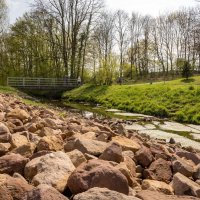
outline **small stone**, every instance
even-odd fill
[[[80,153],[80,151],[76,149],[72,151],[67,153],[67,154],[71,160],[75,167],[77,167],[84,162],[87,161],[85,157],[81,151]]]
[[[149,180],[145,179],[142,183],[142,189],[144,190],[148,190],[161,192],[165,194],[172,195],[173,195],[173,188],[169,185],[164,182],[153,180]]]
[[[169,143],[172,144],[176,144],[176,142],[174,138],[170,138]]]

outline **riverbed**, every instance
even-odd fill
[[[81,114],[84,118],[91,119],[95,118],[101,120],[105,120],[105,119],[109,120],[118,121],[123,124],[126,130],[131,130],[136,132],[142,135],[147,135],[153,138],[166,140],[168,143],[172,137],[176,143],[180,143],[184,147],[192,146],[194,148],[200,150],[200,125],[187,124],[183,124],[172,121],[168,119],[162,119],[151,116],[134,113],[127,112],[122,110],[112,109],[108,109],[103,107],[99,105],[92,105],[84,103],[70,103],[55,101],[50,103],[54,106],[62,107],[62,109],[72,112]]]

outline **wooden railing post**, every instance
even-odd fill
[[[23,78],[23,87],[25,87],[25,78]]]

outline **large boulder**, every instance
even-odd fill
[[[176,153],[176,155],[182,158],[184,158],[188,160],[191,160],[194,164],[195,162],[195,166],[196,165],[200,164],[200,155],[199,155],[195,153],[190,152],[182,150],[179,149]]]
[[[144,181],[143,179],[142,185],[142,189],[144,190],[148,190],[161,192],[168,195],[173,195],[173,188],[169,185],[164,182],[153,180],[149,180],[145,179]]]
[[[62,136],[57,135],[54,135],[50,136],[46,136],[41,139],[40,140],[38,144],[37,145],[37,151],[42,151],[46,150],[51,151],[59,151],[63,149],[63,141],[61,137]]]
[[[46,184],[51,186],[62,192],[64,191],[67,185],[68,178],[69,176],[75,168],[68,155],[62,152],[54,152],[40,157],[38,157],[32,160],[28,163],[27,164],[25,168],[25,177],[35,186],[37,186],[41,184]]]
[[[143,175],[145,179],[148,179],[162,181],[168,183],[171,181],[172,177],[171,163],[161,158],[152,163],[148,169],[144,170]]]
[[[73,145],[72,150],[77,149],[83,153],[87,153],[92,155],[97,156],[101,155],[103,152],[107,147],[108,146],[107,143],[94,140],[88,139],[84,139],[80,138],[75,140]]]
[[[123,160],[122,151],[122,150],[121,146],[117,143],[113,143],[108,147],[106,148],[99,158],[104,160],[113,161],[119,163]]]
[[[5,174],[0,174],[0,187],[4,188],[4,193],[0,188],[0,197],[1,197],[2,193],[6,195],[7,196],[8,200],[22,200],[27,192],[31,191],[33,188],[34,187],[30,185],[25,181],[23,180],[18,178],[14,178],[9,176]],[[4,197],[2,198],[1,198],[0,199],[5,200],[7,199]],[[6,191],[6,194],[5,193]]]
[[[25,166],[29,160],[29,159],[26,158],[18,154],[15,154],[11,153],[11,154],[0,157],[0,172],[1,174],[5,173],[11,175],[13,175],[15,172],[23,175]]]
[[[10,142],[11,138],[11,134],[8,128],[4,123],[0,122],[0,142],[1,142],[5,143]]]
[[[198,197],[200,198],[200,185],[199,185],[190,179],[183,175],[179,173],[178,173],[174,175],[172,183],[172,186],[176,195],[188,195]]]
[[[68,180],[68,186],[72,193],[75,194],[87,191],[89,189],[95,187],[99,187],[103,188],[104,187],[121,193],[128,194],[129,192],[129,188],[127,180],[125,176],[118,170],[111,165],[108,161],[98,160],[94,159],[86,162],[80,165],[70,176]]]
[[[134,152],[138,151],[141,147],[140,146],[137,142],[131,139],[125,138],[127,137],[120,136],[116,136],[112,138],[113,143],[114,142],[118,142],[117,143],[122,146],[123,151],[125,151],[130,150]]]
[[[146,147],[142,147],[141,149],[137,151],[135,155],[135,159],[137,160],[138,164],[142,165],[143,167],[147,167],[151,164],[153,160],[153,156],[150,150],[151,149],[149,149]]]
[[[83,153],[76,149],[72,151],[67,153],[67,154],[71,160],[75,167],[77,167],[84,162],[87,161]]]
[[[153,191],[146,190],[144,191],[139,192],[136,196],[142,200],[199,200],[199,198],[197,198],[189,196],[178,196],[166,195],[162,193]]]
[[[68,200],[68,198],[63,195],[54,188],[48,185],[42,184],[40,185],[27,193],[25,196],[26,197],[22,200]]]
[[[29,113],[24,110],[18,108],[11,110],[8,114],[7,112],[7,117],[9,117],[19,119],[23,121],[24,120],[28,119],[30,117]]]
[[[106,188],[99,188],[95,187],[90,189],[85,192],[78,194],[74,196],[73,200],[105,200],[139,200],[139,199],[133,196],[128,196],[118,192],[110,190]]]
[[[188,160],[180,158],[181,157],[175,156],[172,158],[172,162],[173,172],[175,173],[179,172],[179,173],[183,174],[183,175],[188,177],[192,177],[194,173],[194,166],[195,168],[194,164],[190,164],[192,163],[188,161]]]

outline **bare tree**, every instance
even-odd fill
[[[128,45],[130,40],[129,39],[129,18],[127,13],[122,10],[118,10],[115,15],[115,21],[116,35],[116,39],[118,47],[120,54],[120,66],[119,73],[120,83],[121,83],[123,75],[124,62],[124,58],[125,54],[127,51]]]
[[[111,60],[113,47],[114,45],[114,16],[113,14],[108,12],[109,11],[104,11],[106,12],[102,12],[100,17],[94,30],[93,38],[94,40],[94,44],[96,44],[98,49],[99,70],[100,74],[101,72],[105,75],[101,75],[100,77],[100,81],[101,83],[110,84],[111,82],[111,78],[110,74],[112,73],[109,64]]]
[[[7,8],[8,10],[6,3],[6,1],[4,0],[0,0],[0,33],[2,33],[6,25],[7,17]]]

